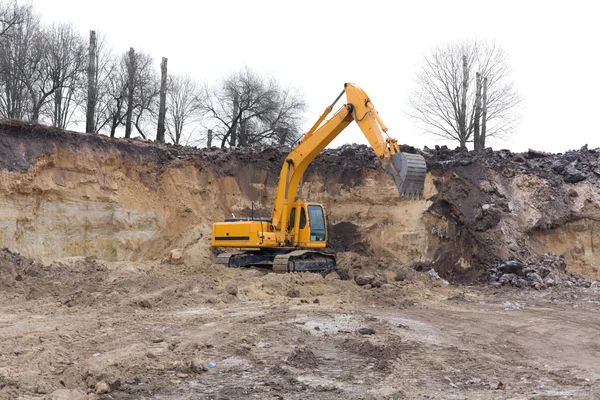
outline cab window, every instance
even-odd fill
[[[308,205],[308,211],[310,227],[310,241],[325,241],[326,237],[326,230],[324,214],[322,207],[318,205]]]
[[[290,218],[288,222],[288,226],[289,228],[293,228],[295,225],[295,220],[296,208],[292,208],[290,215]]]
[[[300,219],[300,229],[304,229],[306,226],[306,213],[304,208],[305,207],[301,208]]]

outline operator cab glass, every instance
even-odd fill
[[[322,207],[318,205],[308,205],[308,213],[310,229],[310,241],[326,241],[326,228],[324,214]]]

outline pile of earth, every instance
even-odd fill
[[[494,287],[509,285],[520,288],[531,287],[540,290],[555,286],[570,287],[576,286],[590,288],[599,285],[596,281],[586,279],[566,270],[566,263],[564,257],[555,254],[551,252],[541,257],[537,263],[529,262],[525,264],[517,260],[510,260],[496,267],[491,268],[488,272],[488,283]]]

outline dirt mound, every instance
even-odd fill
[[[319,360],[311,350],[305,347],[301,348],[296,348],[294,351],[286,360],[287,363],[294,366],[298,368],[302,368],[313,369],[319,366]]]

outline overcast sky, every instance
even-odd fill
[[[521,123],[513,136],[505,140],[490,143],[493,147],[523,151],[529,148],[555,152],[577,149],[587,143],[590,148],[600,147],[600,129],[596,119],[600,112],[600,1],[423,1],[363,0],[243,1],[221,0],[210,1],[76,0],[33,0],[34,6],[46,22],[73,22],[86,36],[91,29],[107,34],[112,49],[123,53],[130,47],[153,54],[158,67],[162,56],[169,58],[169,72],[187,73],[201,81],[211,82],[245,64],[259,72],[272,74],[282,82],[294,85],[304,94],[309,107],[305,124],[306,130],[343,88],[344,81],[354,82],[368,93],[390,131],[400,142],[420,147],[446,144],[433,137],[420,135],[413,121],[406,117],[407,101],[425,52],[452,41],[477,38],[495,42],[507,51],[516,88],[523,98]],[[345,143],[367,143],[357,125],[353,124],[334,141],[335,146]]]

